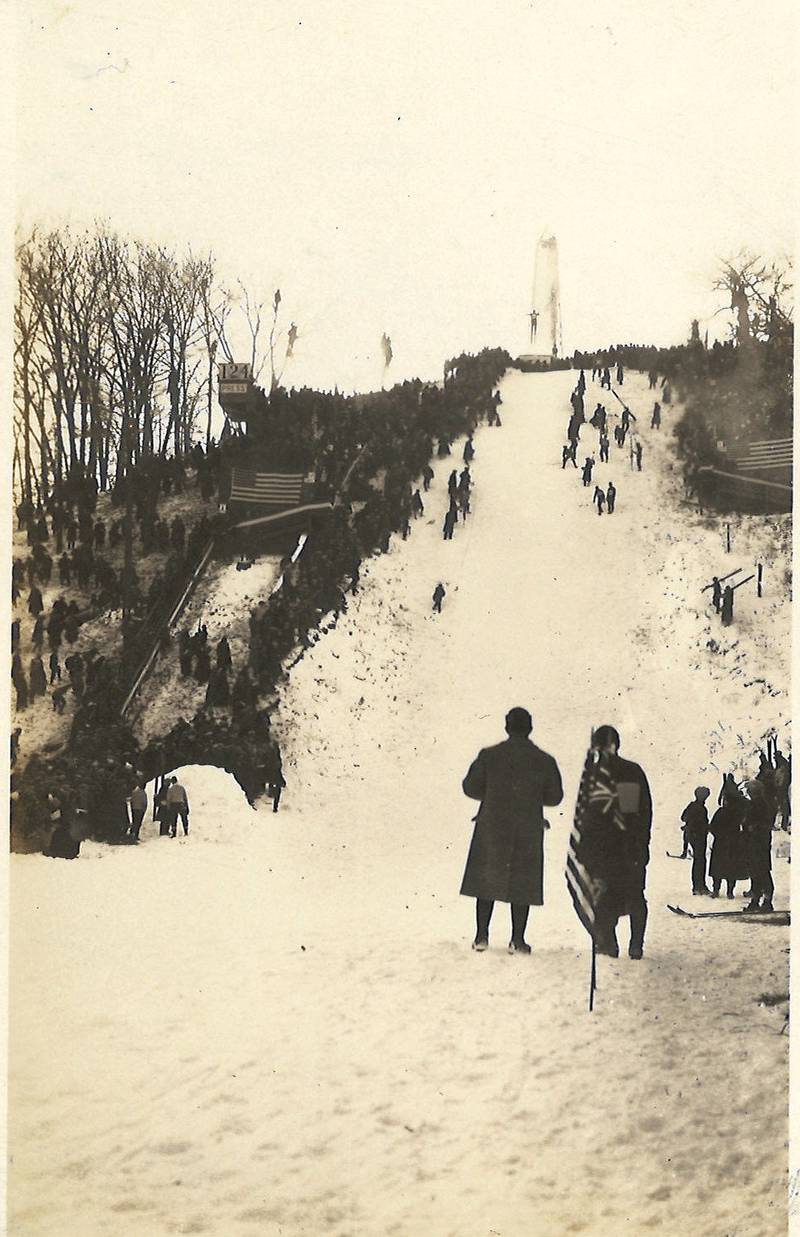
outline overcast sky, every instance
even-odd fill
[[[382,331],[393,338],[395,375],[439,373],[443,357],[490,343],[524,350],[536,239],[547,228],[558,236],[565,348],[622,340],[676,343],[688,335],[689,321],[714,309],[706,293],[718,259],[746,246],[769,255],[792,251],[795,212],[793,136],[795,37],[792,0],[580,0],[310,0],[190,0],[27,0],[19,5],[18,203],[21,221],[88,223],[103,216],[121,231],[156,241],[212,248],[224,274],[268,295],[280,285],[286,313],[301,328],[295,377],[327,386],[375,385]]]

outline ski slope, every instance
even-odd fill
[[[758,1004],[760,994],[787,991],[787,930],[745,923],[680,920],[664,904],[726,909],[731,905],[690,898],[689,865],[665,858],[679,846],[678,816],[700,781],[718,790],[721,769],[755,773],[752,751],[772,726],[788,748],[789,684],[788,521],[737,521],[729,560],[720,523],[687,508],[672,463],[669,409],[660,432],[646,430],[652,400],[641,377],[627,376],[623,393],[642,425],[645,470],[639,475],[615,448],[594,479],[618,486],[618,510],[599,518],[577,472],[559,467],[573,374],[511,375],[503,381],[503,427],[478,430],[472,516],[448,544],[441,537],[448,474],[461,455],[442,460],[412,536],[366,564],[348,611],[293,669],[276,720],[288,783],[279,813],[250,810],[232,781],[216,769],[184,770],[194,821],[189,839],[160,839],[149,822],[135,851],[86,845],[75,864],[12,855],[11,1227],[14,1236],[211,1234],[295,1237],[536,1237],[682,1234],[690,1216],[693,1237],[786,1232],[787,1050],[782,1010]],[[531,708],[535,740],[558,759],[565,781],[565,803],[547,814],[545,907],[530,916],[531,958],[508,957],[508,909],[497,905],[488,953],[472,954],[474,903],[457,896],[475,811],[459,784],[478,748],[501,739],[503,713],[516,703]],[[562,882],[567,836],[590,729],[604,721],[619,727],[624,755],[643,764],[653,788],[655,815],[644,962],[601,959],[595,1013],[586,1012],[590,950]],[[736,625],[724,632],[700,588],[715,573],[759,557],[767,565],[765,598],[737,595]],[[775,859],[776,906],[788,905],[788,864]],[[431,592],[439,579],[448,588],[442,615],[431,614]],[[224,591],[214,598],[215,622],[237,613]],[[586,404],[617,402],[589,383]],[[596,434],[587,426],[582,444],[596,453]]]

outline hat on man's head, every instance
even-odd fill
[[[597,749],[605,749],[609,744],[613,744],[617,751],[620,746],[620,736],[617,730],[613,727],[609,725],[602,725],[593,732],[592,739],[592,746]]]
[[[525,709],[521,707],[514,707],[507,714],[505,720],[505,727],[508,734],[529,735],[532,729],[532,718],[530,713]]]

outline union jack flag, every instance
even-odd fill
[[[598,907],[608,894],[613,881],[611,866],[615,840],[625,828],[616,783],[611,774],[606,757],[591,749],[587,754],[578,793],[574,821],[569,840],[566,868],[566,881],[578,917],[590,936],[595,937]]]

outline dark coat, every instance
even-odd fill
[[[686,834],[688,842],[693,846],[704,846],[709,828],[709,821],[707,811],[704,804],[697,800],[693,800],[683,811],[681,818],[686,827]]]
[[[646,776],[640,766],[617,755],[607,755],[609,773],[615,783],[624,825],[622,833],[610,831],[607,836],[607,862],[613,875],[609,890],[611,904],[616,906],[618,915],[628,914],[630,906],[639,900],[645,886],[653,812],[651,793]]]
[[[713,881],[733,881],[746,878],[749,874],[741,828],[745,805],[740,800],[723,804],[715,813],[710,822],[710,830],[714,839],[710,855],[709,874]]]
[[[465,896],[530,905],[543,905],[543,806],[555,806],[563,800],[561,775],[555,760],[523,736],[510,736],[507,740],[479,752],[463,782],[464,794],[481,801],[460,892]]]

